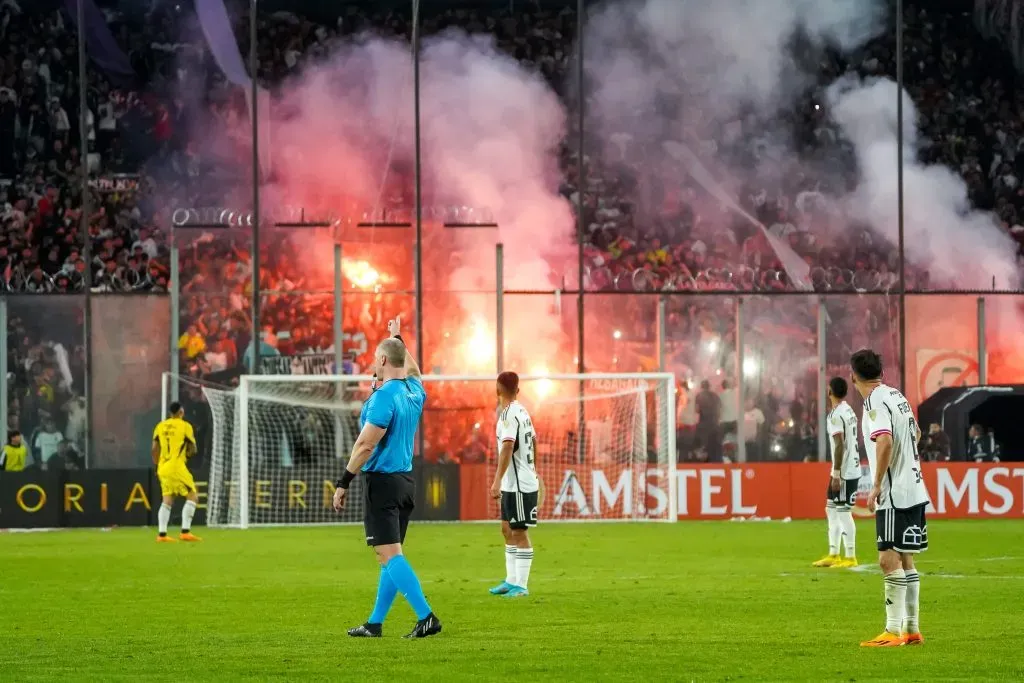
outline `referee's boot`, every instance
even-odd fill
[[[432,613],[423,619],[418,621],[414,628],[405,638],[425,638],[442,632],[442,625],[438,618]]]
[[[382,624],[375,624],[365,623],[350,629],[347,632],[350,637],[363,638],[378,638],[382,637]]]

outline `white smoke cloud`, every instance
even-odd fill
[[[809,81],[809,75],[801,71],[786,46],[797,31],[814,45],[829,44],[847,53],[879,34],[885,27],[884,2],[877,0],[645,0],[603,5],[589,20],[586,29],[586,68],[594,85],[591,94],[596,115],[617,122],[639,112],[652,112],[660,92],[682,92],[718,112],[743,104],[767,106],[783,103]]]
[[[872,226],[895,241],[898,218],[898,196],[897,95],[902,96],[904,120],[903,174],[905,241],[909,261],[917,266],[930,269],[934,285],[974,289],[1015,288],[1019,285],[1015,243],[990,214],[971,208],[965,181],[946,166],[921,164],[917,159],[918,140],[916,107],[907,93],[899,91],[896,83],[888,79],[861,80],[848,76],[834,84],[828,92],[831,114],[856,152],[861,182],[844,204],[849,215]]]
[[[734,192],[748,179],[775,179],[783,183],[797,171],[811,178],[816,174],[811,160],[802,159],[784,132],[785,121],[773,121],[774,114],[793,104],[817,79],[813,50],[825,45],[849,55],[885,30],[888,10],[882,0],[646,0],[605,5],[595,13],[586,30],[591,113],[602,140],[624,131],[638,138],[676,139],[693,145],[702,140],[722,138],[715,128],[736,121],[745,137],[759,135],[770,150],[756,169],[712,153],[704,159]],[[904,134],[906,246],[909,263],[929,269],[934,285],[982,288],[1018,286],[1014,244],[990,215],[971,209],[965,183],[954,171],[941,166],[926,166],[917,162],[916,108],[904,92]],[[854,194],[839,201],[848,222],[861,221],[895,245],[897,233],[896,85],[886,79],[861,82],[847,75],[827,89],[831,116],[855,151],[860,175]],[[797,34],[808,47],[801,62],[791,40]],[[753,110],[760,122],[751,127],[747,114]],[[678,108],[663,105],[672,98],[683,102]],[[980,266],[965,268],[964,257]]]

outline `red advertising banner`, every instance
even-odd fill
[[[822,518],[830,466],[825,463],[751,463],[728,465],[679,465],[675,470],[679,519],[813,519]],[[543,474],[547,490],[539,513],[542,520],[619,519],[637,516],[664,518],[668,504],[668,488],[664,468],[547,468]],[[958,463],[925,463],[922,470],[932,501],[929,513],[933,517],[1024,518],[1024,463],[988,464]],[[497,505],[487,494],[493,475],[493,464],[463,465],[460,471],[460,519],[465,520],[497,519]],[[866,469],[861,479],[856,515],[867,516],[866,498],[871,483]]]

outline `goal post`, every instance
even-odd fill
[[[345,510],[339,515],[329,507],[334,481],[340,476],[359,430],[359,413],[370,391],[370,376],[288,375],[242,375],[236,390],[207,386],[201,389],[212,415],[213,430],[207,500],[207,524],[244,528],[248,526],[360,522],[363,508],[362,476],[356,478]],[[586,373],[520,377],[520,399],[532,417],[536,433],[536,466],[545,490],[539,513],[541,521],[677,520],[678,514],[676,463],[676,386],[672,373]],[[427,400],[421,425],[423,449],[416,462],[460,464],[462,494],[473,497],[471,508],[485,511],[479,518],[497,518],[497,505],[484,499],[495,471],[497,450],[495,376],[457,375],[424,375]]]

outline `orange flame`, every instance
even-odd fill
[[[369,290],[391,282],[394,279],[379,272],[365,260],[359,260],[355,261],[343,260],[342,265],[343,276],[357,288],[365,290]]]

